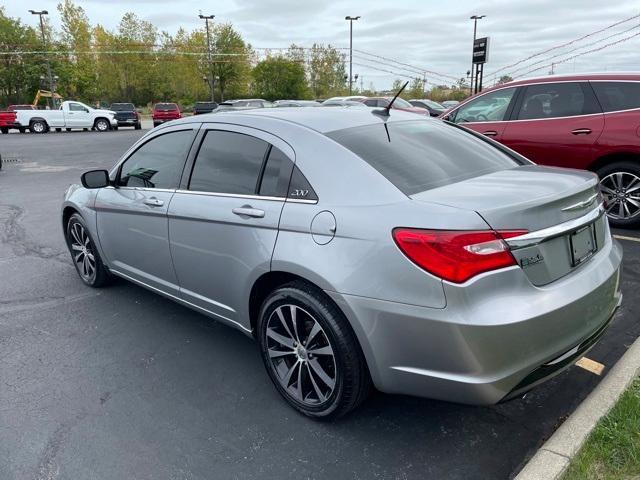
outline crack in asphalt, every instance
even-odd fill
[[[0,316],[10,313],[14,313],[27,310],[33,310],[54,307],[62,304],[81,300],[86,298],[95,297],[101,295],[101,292],[90,291],[88,292],[72,295],[62,296],[44,296],[32,298],[28,298],[9,300],[0,301]],[[2,305],[6,305],[6,307],[2,307]]]
[[[66,252],[57,252],[51,248],[37,243],[29,239],[25,228],[21,223],[25,213],[24,209],[16,205],[0,205],[0,221],[4,218],[2,230],[0,232],[0,242],[9,245],[16,256],[29,256],[49,260],[49,259],[68,264],[66,259],[61,258]]]

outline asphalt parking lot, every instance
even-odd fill
[[[6,162],[0,172],[0,479],[104,479],[108,478],[165,479],[413,478],[496,479],[512,477],[565,417],[584,399],[601,378],[575,366],[523,398],[486,409],[415,398],[374,394],[361,409],[336,423],[318,423],[298,415],[282,400],[266,376],[256,345],[241,333],[123,280],[101,291],[85,287],[77,277],[63,240],[59,211],[64,190],[88,169],[107,168],[145,131],[122,130],[108,133],[78,132],[41,135],[15,134],[0,136],[0,153]],[[640,231],[619,231],[625,255],[622,288],[625,297],[619,316],[589,356],[609,369],[640,334]]]

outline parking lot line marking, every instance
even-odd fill
[[[590,359],[586,357],[582,357],[574,364],[590,372],[599,376],[601,375],[605,367],[604,365],[600,363]]]
[[[613,235],[613,237],[619,240],[626,240],[640,243],[640,238],[636,237],[625,236],[621,235]]]

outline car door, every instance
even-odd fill
[[[497,141],[501,141],[506,125],[505,121],[509,116],[515,102],[517,87],[508,87],[490,91],[475,98],[463,104],[445,116],[446,119],[462,125],[475,131],[490,137]]]
[[[123,276],[174,296],[178,296],[178,286],[169,248],[167,211],[172,197],[179,184],[189,150],[193,142],[198,124],[188,124],[161,130],[136,148],[119,166],[114,174],[114,186],[101,189],[96,197],[97,227],[99,242],[111,268]]]
[[[92,126],[92,121],[91,116],[88,109],[83,105],[79,103],[75,102],[69,102],[68,105],[69,108],[67,112],[65,112],[67,116],[66,121],[66,128],[87,128]]]
[[[279,222],[293,165],[294,153],[290,146],[278,138],[264,132],[238,126],[220,124],[203,128],[198,152],[193,164],[190,177],[175,194],[169,208],[169,232],[172,256],[180,286],[180,294],[182,299],[222,319],[250,330],[249,319],[244,314],[253,282],[262,274],[270,270],[270,262],[278,231]]]
[[[574,168],[585,168],[592,163],[595,150],[594,146],[604,127],[604,118],[590,86],[585,82],[549,82],[525,86],[501,139],[503,143],[536,163],[547,165]]]

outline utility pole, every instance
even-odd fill
[[[47,54],[46,58],[47,68],[47,73],[51,95],[51,99],[52,105],[55,110],[56,107],[56,103],[54,95],[55,93],[55,86],[51,69],[50,60]],[[31,14],[40,16],[39,17],[43,48],[46,52],[46,40],[44,24],[43,16],[48,15],[48,11],[46,10],[37,11],[33,10],[28,10]]]
[[[474,69],[476,66],[473,61],[473,46],[475,46],[476,35],[477,31],[477,21],[481,19],[486,17],[486,15],[474,15],[469,18],[474,21],[473,41],[472,48],[472,57],[471,78],[471,82],[470,93],[473,94],[474,92]],[[477,67],[476,71],[475,80],[477,84]]]
[[[358,16],[346,16],[345,19],[350,22],[350,32],[349,65],[349,95],[353,94],[352,93],[353,76],[352,75],[352,54],[353,48],[352,50],[353,28],[353,21],[357,21],[357,20],[362,17]]]
[[[201,12],[198,17],[205,20],[206,26],[207,44],[208,62],[210,78],[209,84],[211,91],[211,100],[215,102],[215,78],[213,68],[211,53],[211,47],[209,25],[209,20],[213,21],[216,15],[203,15]]]
[[[422,99],[426,98],[426,85],[427,81],[426,76],[426,72],[424,72],[423,75],[422,81],[423,87]]]

